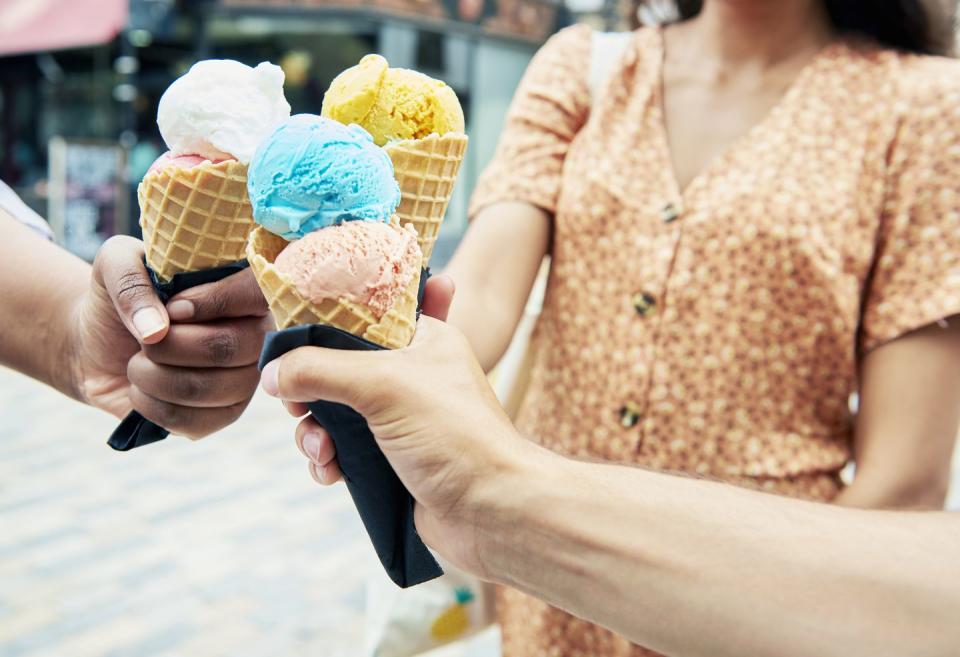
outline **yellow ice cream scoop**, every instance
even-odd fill
[[[464,133],[464,117],[462,109],[454,91],[444,83],[416,71],[390,67],[382,56],[372,54],[363,57],[357,65],[346,70],[336,77],[325,95],[322,107],[322,115],[345,124],[357,123],[371,133],[376,143],[382,146],[392,141],[424,138],[431,134]]]

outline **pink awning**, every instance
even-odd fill
[[[0,0],[0,55],[44,51],[100,44],[112,40],[124,27],[128,18],[129,0]]]

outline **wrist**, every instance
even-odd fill
[[[514,560],[509,556],[522,547],[523,536],[519,529],[529,525],[532,514],[536,514],[561,486],[568,460],[525,439],[511,428],[513,434],[500,451],[499,457],[488,474],[479,480],[469,499],[467,518],[471,519],[474,527],[476,560],[479,568],[478,576],[486,580],[509,585],[517,581],[513,573]]]
[[[74,399],[87,403],[83,387],[82,339],[83,309],[87,290],[62,294],[60,299],[52,305],[60,313],[48,322],[48,360],[47,365],[50,384],[64,394]]]

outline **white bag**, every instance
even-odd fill
[[[385,576],[379,567],[369,569],[367,584],[366,620],[363,657],[411,657],[444,645],[471,637],[494,622],[493,610],[492,587],[446,563],[441,563],[445,573],[441,577],[407,589],[401,589]]]

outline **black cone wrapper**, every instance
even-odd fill
[[[407,588],[439,577],[443,571],[420,538],[414,525],[414,500],[392,468],[380,449],[364,418],[348,406],[326,401],[316,401],[308,404],[311,414],[326,430],[334,442],[339,466],[354,503],[377,554],[389,577],[400,587]],[[383,350],[381,346],[336,328],[323,325],[303,325],[269,333],[266,338],[259,365],[261,371],[267,363],[296,348],[308,346],[353,350]],[[420,299],[429,273],[425,270],[421,278]]]
[[[248,267],[247,260],[201,271],[175,274],[169,282],[162,282],[150,267],[146,268],[158,297],[164,303],[181,291],[204,284],[221,280]],[[131,411],[111,435],[106,444],[118,451],[126,451],[163,440],[169,435],[169,431],[146,419],[136,411]]]

